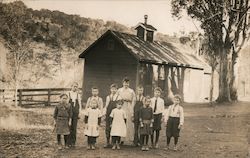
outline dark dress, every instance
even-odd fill
[[[69,125],[69,119],[71,118],[72,114],[72,109],[70,105],[68,104],[64,105],[60,103],[55,107],[54,116],[55,121],[56,119],[56,125],[55,130],[57,134],[62,135],[68,135],[70,134]]]
[[[116,103],[118,96],[118,94],[115,99],[115,101],[113,97],[112,99],[110,95],[109,98],[110,96],[110,101],[107,107],[106,116],[106,121],[105,119],[106,123],[106,129],[105,127],[106,138],[110,138],[111,126],[112,122],[112,118],[110,116],[112,110],[116,108]]]
[[[69,103],[71,104],[72,110],[72,123],[70,129],[69,141],[69,145],[73,145],[74,146],[76,142],[76,141],[77,125],[79,117],[79,111],[80,107],[79,103],[78,94],[77,95],[77,99],[75,100],[75,104],[74,106],[74,101],[72,99],[70,95],[70,92],[69,94]]]
[[[140,109],[139,115],[141,122],[142,120],[143,126],[144,127],[140,127],[140,134],[143,135],[151,135],[152,133],[152,127],[150,127],[150,125],[153,119],[153,111],[151,107],[144,107]]]
[[[140,143],[139,132],[140,123],[139,120],[139,114],[140,110],[143,106],[143,101],[144,97],[143,96],[138,98],[140,99],[138,100],[137,100],[135,105],[134,108],[134,144]]]

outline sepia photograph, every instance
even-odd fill
[[[250,158],[250,0],[0,0],[0,158],[160,158]]]

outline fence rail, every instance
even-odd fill
[[[36,89],[18,89],[17,92],[17,98],[18,104],[19,106],[32,105],[41,105],[50,106],[55,104],[59,102],[58,97],[61,93],[66,93],[70,91],[70,88],[40,88]],[[0,102],[4,102],[11,101],[11,102],[15,101],[15,89],[0,89]]]

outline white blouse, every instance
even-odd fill
[[[164,104],[164,100],[162,98],[158,97],[159,98],[154,97],[152,98],[151,99],[151,107],[153,110],[154,111],[155,105],[156,99],[157,101],[157,105],[156,110],[157,111],[153,112],[153,114],[158,114],[163,113],[164,109],[165,109]]]
[[[132,103],[132,105],[134,105],[136,100],[136,96],[134,90],[130,88],[127,88],[127,89],[123,87],[121,88],[119,88],[117,92],[117,96],[118,94],[121,98],[122,99],[125,101],[133,102]]]
[[[81,108],[79,110],[81,111],[82,106],[81,103],[81,97],[77,91],[76,92],[72,91],[70,91],[69,94],[70,100],[71,98],[73,103],[74,101],[74,105],[73,105],[74,107],[76,103],[76,99],[78,99],[79,108]]]
[[[184,114],[183,107],[179,105],[171,105],[168,107],[169,108],[165,110],[164,115],[164,122],[167,123],[169,117],[179,117],[180,119],[180,125],[183,125],[184,123]]]

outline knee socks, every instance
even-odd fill
[[[177,145],[178,141],[178,137],[174,137],[174,144]],[[171,140],[171,137],[167,137],[167,145],[169,145]]]

